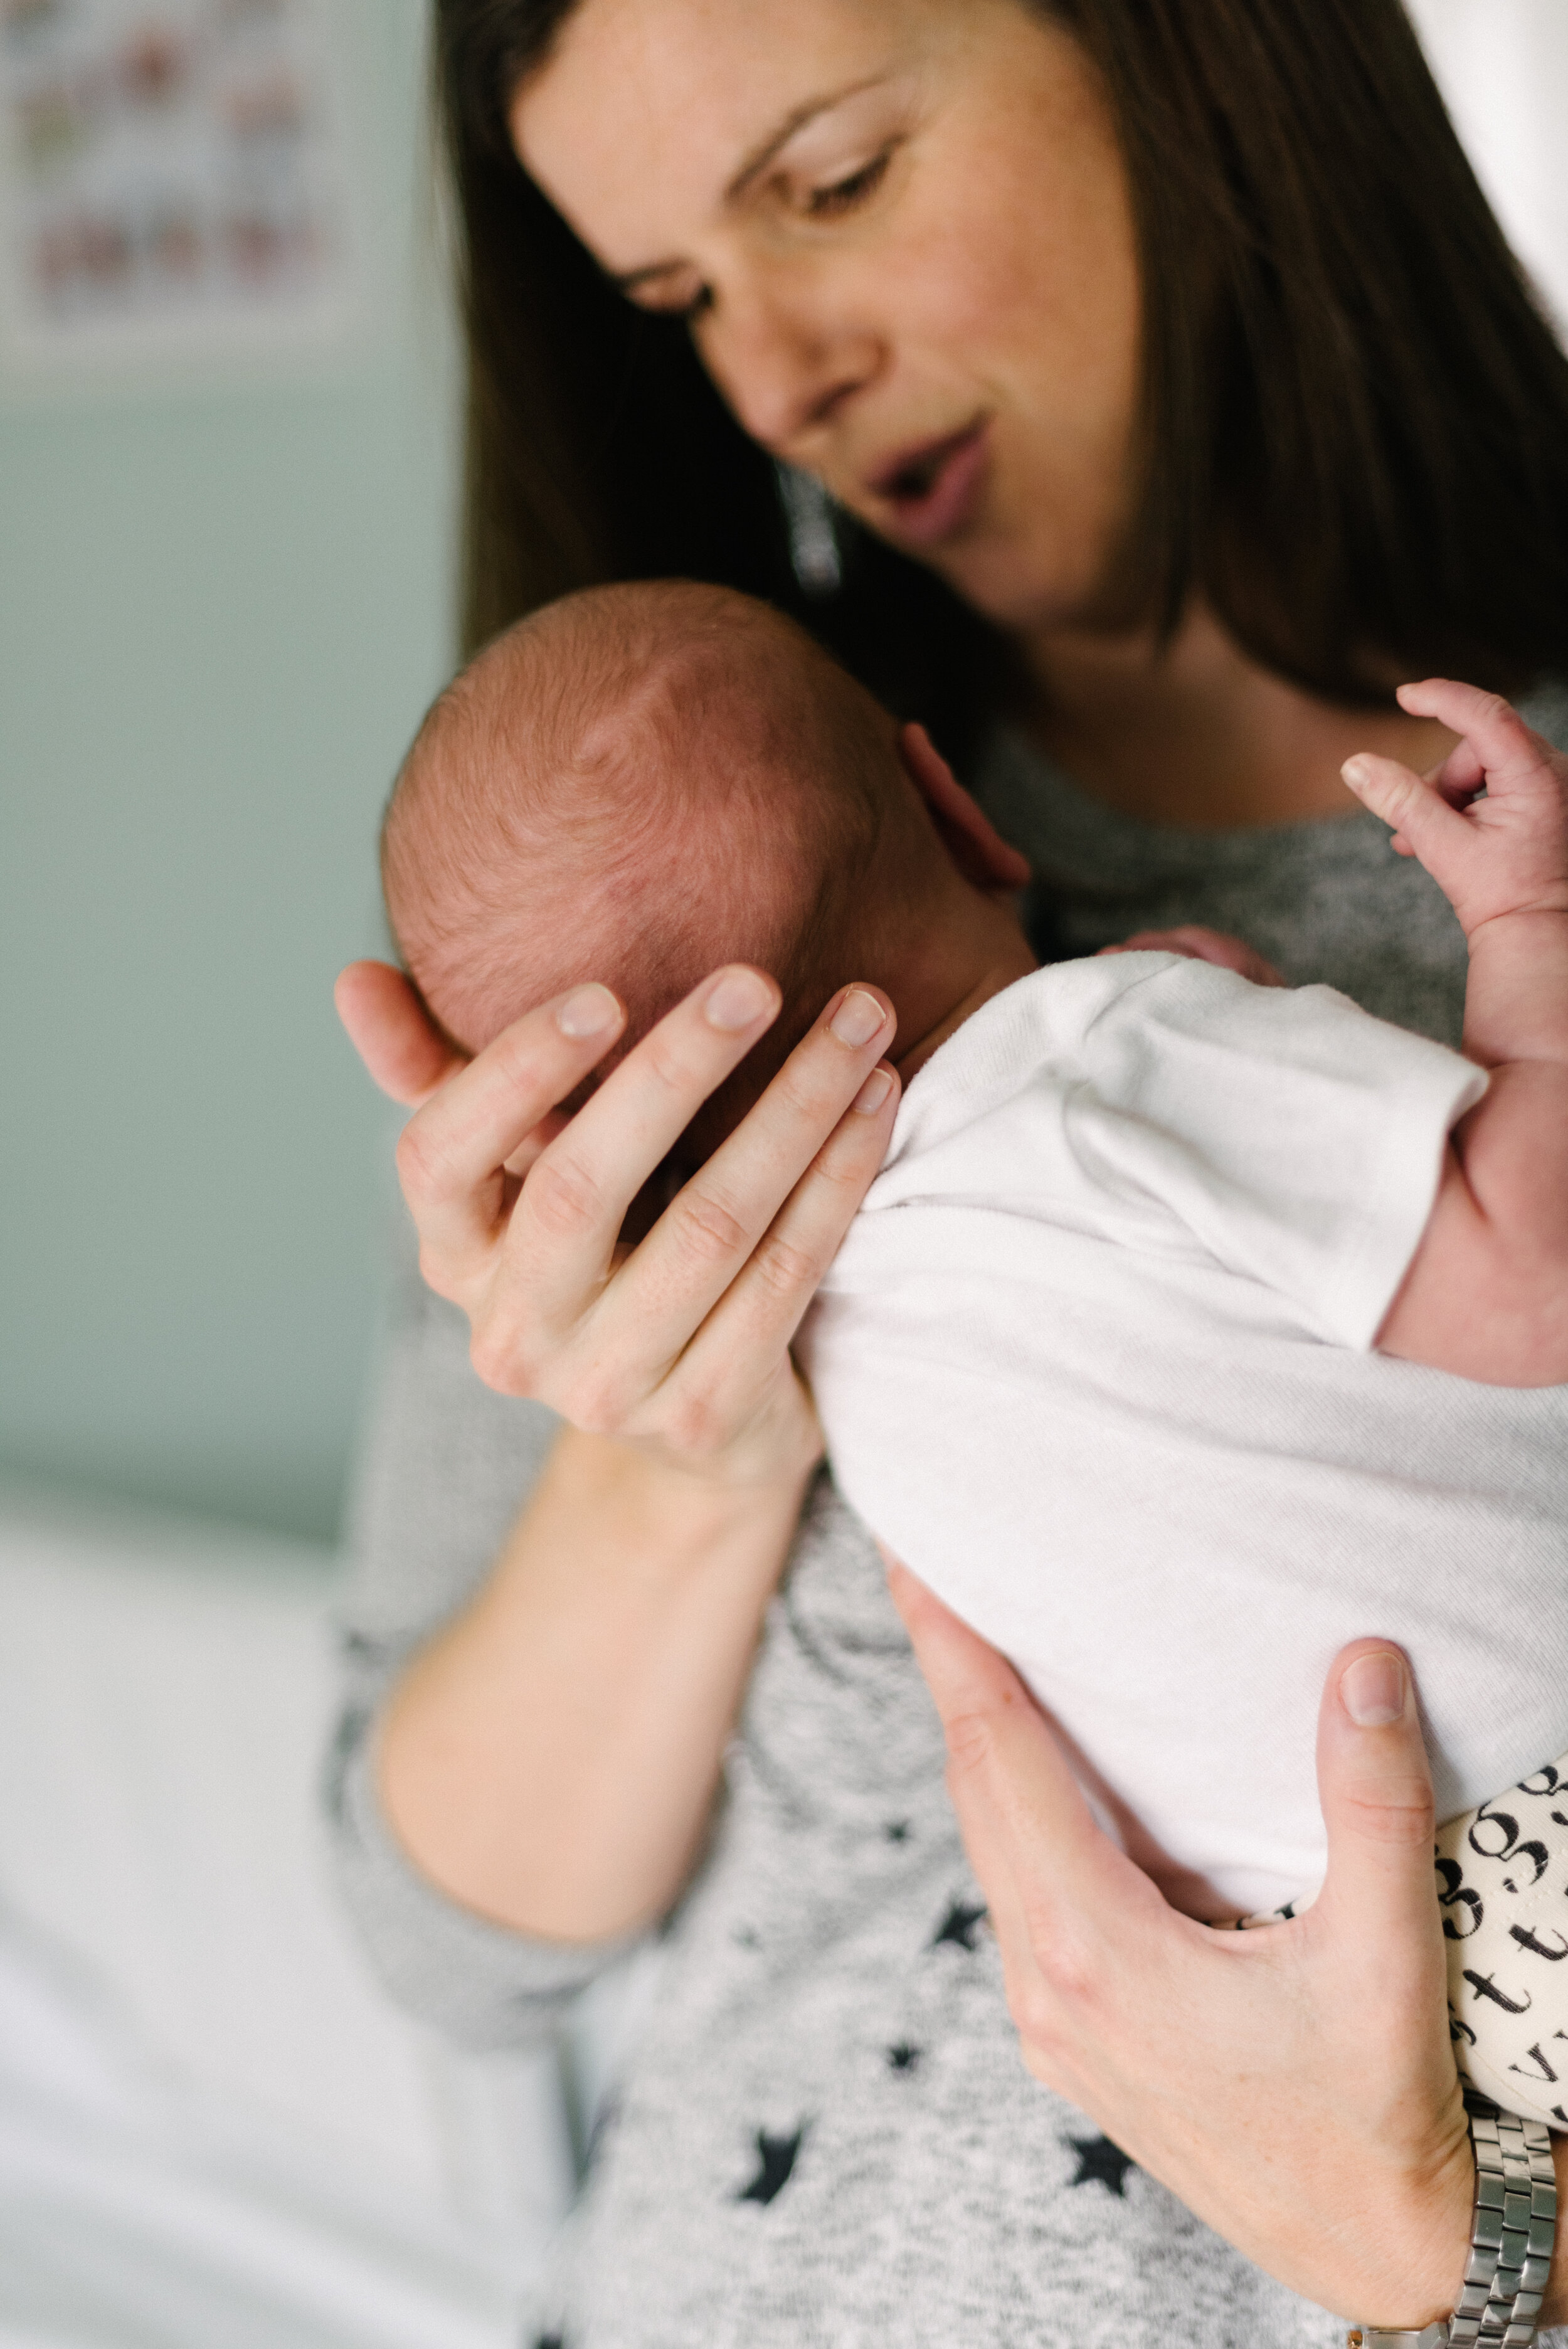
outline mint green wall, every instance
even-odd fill
[[[425,180],[418,0],[359,0],[344,16],[366,197],[372,317],[354,352],[224,384],[0,394],[0,1471],[201,1510],[315,1537],[334,1532],[372,1329],[378,1257],[391,1207],[385,1165],[391,1126],[335,1027],[328,989],[340,961],[378,945],[373,828],[398,750],[449,665],[452,424],[448,348]]]

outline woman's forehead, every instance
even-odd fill
[[[821,135],[835,103],[882,76],[906,69],[954,9],[954,0],[578,0],[545,64],[527,78],[510,109],[513,140],[527,168],[613,274],[623,274],[661,256],[665,239],[677,243],[721,209],[748,173],[787,144]]]

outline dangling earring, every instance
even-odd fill
[[[779,461],[775,469],[788,531],[791,564],[799,587],[807,596],[823,597],[838,593],[842,582],[842,561],[835,502],[812,474]]]

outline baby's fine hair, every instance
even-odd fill
[[[627,1003],[629,1043],[722,962],[748,960],[771,971],[786,994],[778,1042],[802,1031],[849,970],[872,866],[895,849],[913,797],[899,763],[894,720],[797,626],[769,607],[729,590],[678,581],[590,588],[530,615],[483,649],[428,711],[396,782],[382,831],[382,875],[390,920],[408,970],[441,1027],[466,1050],[478,1050],[521,1013],[582,978],[603,979]]]

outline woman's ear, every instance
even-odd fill
[[[911,723],[900,730],[899,750],[906,771],[926,806],[941,839],[959,874],[979,889],[1014,892],[1026,885],[1033,875],[1027,859],[1004,841],[934,747],[922,724]]]

